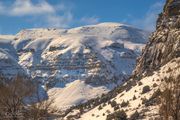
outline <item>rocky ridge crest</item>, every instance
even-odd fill
[[[158,69],[173,59],[176,58],[180,57],[180,11],[180,1],[178,0],[168,0],[165,5],[164,10],[159,16],[157,23],[156,31],[152,34],[148,43],[143,51],[141,56],[138,58],[136,67],[134,71],[134,75],[140,76],[145,75],[145,76],[153,71]]]

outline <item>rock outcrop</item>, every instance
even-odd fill
[[[171,60],[175,58],[180,57],[180,1],[178,0],[167,0],[164,10],[159,16],[158,20],[157,21],[157,27],[155,32],[151,35],[150,40],[146,46],[142,54],[138,59],[137,65],[135,71],[134,70],[134,75],[139,76],[150,74],[152,71],[156,70],[167,63]]]

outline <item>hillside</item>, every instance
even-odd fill
[[[8,37],[2,37],[0,44],[5,51],[12,57],[21,68],[21,69],[25,70],[27,75],[31,76],[34,80],[39,82],[42,87],[46,90],[48,94],[50,99],[54,99],[56,106],[60,109],[66,109],[71,106],[86,102],[88,100],[100,96],[104,93],[106,93],[111,90],[118,85],[124,83],[127,78],[131,75],[134,68],[137,56],[139,56],[147,40],[149,33],[131,26],[118,23],[101,23],[96,25],[92,25],[69,29],[41,28],[31,29],[27,29],[23,30],[18,33],[12,38]],[[18,73],[18,69],[12,68],[13,69]]]
[[[172,81],[173,80],[180,81],[180,28],[180,2],[177,0],[167,0],[164,10],[159,16],[157,23],[157,27],[155,32],[151,36],[149,41],[146,45],[144,50],[142,52],[141,56],[138,58],[136,66],[132,76],[124,84],[119,86],[105,95],[103,95],[99,98],[92,100],[88,101],[88,102],[70,109],[64,114],[62,116],[63,119],[68,119],[91,120],[108,120],[119,119],[125,120],[127,114],[127,118],[131,120],[147,120],[160,119],[159,116],[159,97],[164,88],[164,83],[165,85],[168,80]]]
[[[14,36],[8,35],[0,35],[0,74],[3,75],[10,77],[11,77],[17,74],[25,74],[25,72],[22,68],[18,63],[18,56],[16,51],[12,44]]]

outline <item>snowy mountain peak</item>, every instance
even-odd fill
[[[128,26],[130,25],[121,24],[123,23],[110,22],[103,22],[105,23],[100,23],[96,25],[99,26],[112,26],[110,27],[115,26]]]
[[[100,23],[96,25],[91,25],[75,28],[68,30],[68,33],[74,34],[78,34],[93,35],[106,38],[106,39],[110,39],[115,41],[118,40],[133,42],[140,43],[145,43],[145,39],[147,39],[147,36],[149,33],[133,27],[131,26],[118,23]]]
[[[125,79],[129,77],[134,69],[137,56],[139,55],[147,39],[149,33],[139,29],[134,28],[130,26],[117,23],[102,23],[95,25],[90,25],[76,28],[68,29],[54,29],[56,28],[48,29],[43,28],[35,29],[28,29],[20,31],[11,42],[8,42],[6,46],[11,46],[16,53],[18,64],[25,69],[32,78],[37,81],[48,90],[49,96],[55,98],[55,102],[57,102],[59,107],[66,106],[72,106],[73,104],[77,104],[85,102],[89,99],[99,96],[103,93],[106,93],[118,85],[123,83]],[[72,96],[78,96],[77,98],[67,97],[71,101],[64,103],[60,103],[57,101],[63,97],[60,93],[63,94],[69,94],[69,90],[70,91],[77,88],[77,84],[79,88],[76,90]],[[93,96],[87,97],[84,92],[85,91],[88,93],[94,92]],[[8,47],[8,50],[11,51],[10,47]],[[0,45],[4,44],[1,41]],[[55,93],[58,96],[54,96]]]
[[[66,32],[66,30],[64,29],[48,28],[35,28],[31,29],[25,29],[16,34],[16,39],[15,37],[16,41],[18,39],[28,39],[32,38],[30,39],[45,38],[50,38],[61,35],[62,34]]]

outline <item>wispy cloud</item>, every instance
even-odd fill
[[[0,14],[3,15],[17,17],[24,17],[29,16],[33,17],[32,19],[36,20],[36,22],[40,21],[46,24],[47,27],[68,27],[70,20],[71,22],[73,18],[72,17],[71,9],[70,8],[66,8],[63,4],[60,4],[56,6],[54,6],[43,0],[42,0],[35,4],[30,0],[16,0],[13,4],[9,5],[8,5],[1,3],[0,4]]]
[[[100,18],[96,17],[83,17],[78,19],[76,18],[75,20],[72,10],[73,9],[72,5],[66,5],[63,3],[61,3],[54,5],[49,4],[47,1],[43,0],[39,0],[38,2],[34,3],[30,0],[14,0],[16,1],[10,4],[10,5],[3,2],[0,2],[0,15],[15,17],[20,17],[24,18],[25,17],[29,17],[27,18],[31,20],[26,20],[29,21],[34,22],[35,27],[36,26],[45,27],[56,27],[67,28],[74,24],[85,25],[90,24],[94,24],[98,22]]]
[[[90,25],[91,24],[95,24],[99,22],[99,18],[94,16],[92,17],[85,17],[81,18],[80,23],[81,24],[86,24]]]
[[[62,16],[54,15],[48,15],[46,21],[49,25],[51,27],[55,27],[68,28],[71,23],[73,19],[73,15],[70,13],[68,12]]]
[[[42,1],[36,4],[34,4],[30,1],[32,0],[16,0],[12,5],[8,6],[2,3],[0,5],[1,14],[5,15],[14,16],[20,16],[35,15],[39,15],[48,14],[55,13],[56,11],[54,7],[46,2],[47,1]]]
[[[140,19],[132,18],[132,15],[130,18],[133,20],[130,20],[130,23],[133,25],[138,26],[146,30],[151,31],[155,30],[156,21],[158,17],[158,14],[161,13],[164,3],[163,1],[159,1],[157,2],[151,6],[147,12],[146,13],[144,17]]]
[[[2,30],[0,26],[0,35],[2,32]]]
[[[37,15],[46,14],[44,13],[48,14],[55,13],[56,11],[53,6],[52,6],[46,2],[44,1],[41,2],[37,4],[33,4],[30,0],[16,0],[16,1],[12,6],[12,8],[9,14],[16,16],[32,15]]]

